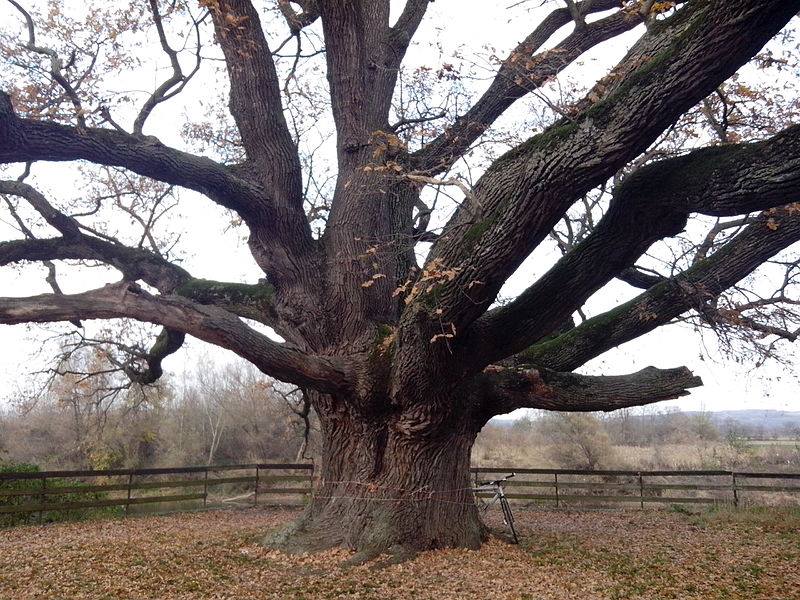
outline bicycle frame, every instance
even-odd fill
[[[518,537],[515,529],[513,515],[507,498],[504,491],[504,485],[507,480],[515,476],[513,473],[501,479],[483,483],[471,489],[475,495],[477,501],[479,492],[489,492],[494,494],[490,501],[485,503],[482,507],[484,513],[494,504],[499,500],[503,516],[504,524],[508,526],[511,532],[513,540],[515,544],[519,543]]]

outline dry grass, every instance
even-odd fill
[[[732,511],[693,515],[661,511],[598,512],[516,511],[523,544],[517,548],[495,539],[478,552],[450,550],[427,553],[402,565],[343,567],[348,552],[338,551],[309,556],[289,556],[260,548],[258,541],[265,531],[291,519],[296,513],[286,510],[258,510],[252,509],[25,527],[0,531],[0,598],[269,598],[292,599],[357,598],[505,598],[509,599],[692,598],[800,599],[800,511]]]

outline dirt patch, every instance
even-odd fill
[[[296,517],[295,511],[250,509],[24,527],[0,531],[0,598],[174,598],[387,599],[498,598],[508,599],[695,598],[800,599],[800,514],[796,511],[708,513],[697,516],[661,511],[597,512],[515,511],[523,544],[514,547],[495,539],[478,551],[449,550],[426,553],[411,561],[376,569],[374,564],[345,568],[346,550],[311,555],[289,556],[262,548],[257,542],[265,532]],[[502,527],[494,515],[489,523]]]

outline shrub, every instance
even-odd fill
[[[0,507],[19,506],[30,504],[37,505],[41,503],[42,479],[34,478],[32,479],[22,479],[0,480]],[[121,507],[101,507],[97,508],[63,509],[50,510],[42,512],[42,522],[55,522],[69,520],[76,520],[121,514]],[[45,502],[49,504],[62,505],[79,502],[92,502],[108,499],[107,493],[94,491],[73,491],[68,493],[47,495]],[[39,522],[39,511],[23,513],[0,514],[0,527],[6,527]],[[0,463],[0,473],[37,473],[41,470],[37,465],[18,463]],[[72,479],[47,479],[47,488],[85,488],[91,485]],[[11,491],[15,495],[5,495]],[[26,494],[18,494],[18,492],[29,492]]]

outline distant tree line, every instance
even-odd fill
[[[800,421],[746,422],[709,412],[683,412],[674,408],[664,410],[641,408],[620,410],[610,413],[535,413],[511,423],[493,422],[486,426],[479,436],[473,455],[473,462],[484,464],[527,464],[540,466],[590,469],[617,468],[645,469],[672,468],[678,469],[763,467],[800,470]]]
[[[308,460],[319,454],[317,421],[303,390],[274,381],[243,360],[221,365],[208,358],[201,359],[193,371],[164,377],[154,386],[129,386],[117,371],[100,369],[98,349],[82,347],[80,351],[68,352],[40,393],[6,403],[0,410],[0,465],[36,465],[41,468],[121,468]],[[749,465],[800,469],[800,421],[772,419],[732,419],[727,413],[693,412],[645,407],[621,409],[610,413],[556,413],[539,411],[510,423],[490,422],[480,434],[472,457],[472,463],[596,469],[609,468],[731,468]],[[759,445],[756,441],[777,443]]]
[[[136,468],[173,465],[225,464],[264,461],[292,461],[310,456],[313,449],[308,447],[306,426],[313,427],[312,417],[305,408],[300,390],[277,383],[243,361],[221,366],[202,360],[195,371],[178,378],[166,378],[155,387],[117,387],[111,378],[103,382],[82,374],[93,367],[84,358],[73,362],[71,370],[53,378],[50,385],[34,398],[18,399],[0,410],[0,463],[34,464],[44,468]]]

